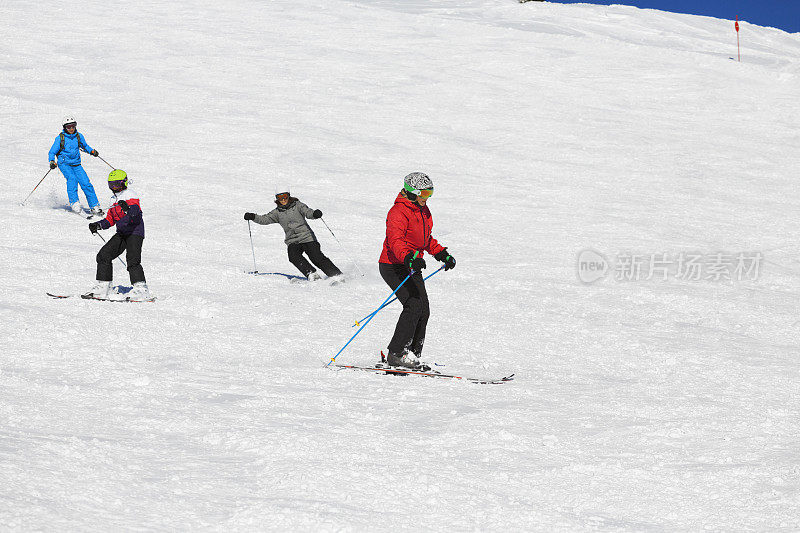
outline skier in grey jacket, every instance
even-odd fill
[[[320,245],[306,220],[322,218],[321,210],[313,210],[287,192],[277,193],[275,201],[277,207],[265,215],[259,215],[248,212],[244,214],[244,219],[263,225],[278,223],[284,228],[289,261],[301,271],[304,276],[311,281],[321,279],[316,270],[303,255],[305,253],[313,264],[322,270],[328,277],[341,276],[342,272],[321,252]]]

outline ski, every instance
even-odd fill
[[[71,210],[67,210],[71,213],[83,219],[90,221],[95,221],[99,220],[103,218],[103,216],[99,215],[92,214],[88,214],[84,212],[77,213]]]
[[[154,302],[156,299],[155,297],[151,297],[143,300],[133,300],[129,298],[116,299],[108,298],[99,298],[91,296],[80,295],[80,299],[103,301],[113,302],[134,303]],[[72,298],[78,295],[60,295],[47,292],[45,293],[50,297],[56,299],[61,299]]]
[[[80,297],[83,299],[88,300],[102,301],[109,302],[134,303],[154,302],[156,299],[155,297],[151,297],[143,300],[134,300],[127,297],[123,299],[100,298],[92,296],[81,295]]]
[[[281,276],[286,278],[293,282],[304,282],[308,280],[302,276],[288,274],[279,272],[269,272],[249,271],[248,274],[260,276],[269,275]]]
[[[286,278],[291,282],[304,284],[310,281],[306,277],[297,275],[288,274],[280,272],[270,272],[248,271],[247,274],[259,276],[264,276],[268,275],[273,276],[281,276]],[[336,286],[345,282],[345,278],[341,276],[333,276],[331,277],[324,278],[311,283],[317,283],[320,281],[327,281],[330,286]]]
[[[75,214],[75,215],[87,220],[92,220],[93,216],[94,215],[88,215],[84,212],[77,212],[73,211],[70,209],[68,209],[69,212]]]
[[[82,209],[79,213],[74,211],[68,207],[64,210],[66,211],[87,220],[91,221],[95,220],[99,220],[105,216],[105,214],[102,210],[100,214],[95,214],[90,212],[88,213]]]
[[[481,384],[499,384],[508,382],[513,380],[514,374],[499,378],[479,378],[440,373],[432,370],[425,371],[385,366],[365,366],[338,364],[332,366],[342,369],[346,369],[367,371],[389,375],[409,375],[438,378],[461,380]]]

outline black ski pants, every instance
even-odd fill
[[[105,243],[96,256],[97,266],[96,280],[101,281],[113,281],[113,268],[112,261],[126,251],[126,261],[131,283],[145,282],[145,278],[141,262],[141,254],[144,237],[137,235],[122,235],[118,232]]]
[[[304,243],[295,243],[289,244],[287,249],[289,261],[306,277],[312,272],[316,272],[316,270],[303,255],[305,253],[313,264],[324,272],[329,277],[343,274],[334,264],[330,259],[321,252],[320,245],[318,241]]]
[[[404,307],[398,319],[393,336],[388,346],[389,353],[400,354],[406,351],[410,351],[419,356],[423,348],[427,324],[430,314],[429,302],[423,277],[420,272],[416,272],[398,289],[395,294]],[[396,289],[409,274],[409,269],[403,265],[379,263],[379,270],[382,277],[392,290]]]

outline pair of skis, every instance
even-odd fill
[[[458,380],[475,383],[484,384],[499,384],[508,382],[514,380],[514,374],[498,378],[480,378],[441,373],[437,371],[431,370],[424,371],[394,367],[386,367],[380,364],[373,367],[366,366],[335,364],[331,366],[341,369],[346,369],[366,371],[389,375],[408,376],[406,375]]]
[[[71,208],[67,208],[66,211],[86,220],[92,221],[93,220],[100,220],[105,216],[104,213],[99,214],[89,213],[87,214],[82,208],[80,212],[73,211]]]
[[[248,271],[247,274],[259,276],[270,275],[281,276],[287,278],[292,283],[297,283],[301,284],[309,282],[309,281],[306,277],[278,272],[270,272]],[[337,286],[346,280],[342,277],[337,277],[335,276],[331,278],[322,278],[317,282],[323,281],[327,281],[330,286]]]
[[[92,296],[84,295],[80,295],[81,299],[101,301],[115,302],[128,303],[137,303],[154,302],[157,298],[152,297],[141,300],[136,300],[126,297],[121,299],[105,298],[101,298]],[[56,299],[65,299],[73,297],[77,295],[60,295],[54,294],[47,292],[46,294],[50,297]]]
[[[453,374],[445,374],[433,369],[429,366],[424,364],[419,367],[414,369],[389,366],[386,362],[386,356],[381,351],[381,361],[374,366],[347,365],[335,363],[332,366],[339,369],[346,369],[366,371],[378,373],[386,375],[393,375],[404,376],[409,375],[426,377],[458,380],[482,384],[499,384],[514,380],[514,374],[498,378],[482,378],[470,377]]]

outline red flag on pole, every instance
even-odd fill
[[[738,60],[740,63],[741,59],[740,53],[739,38],[739,29],[738,14],[736,17],[735,27],[737,34],[737,54]]]
[[[735,28],[737,32],[739,32],[739,28],[738,15],[736,17]]]

